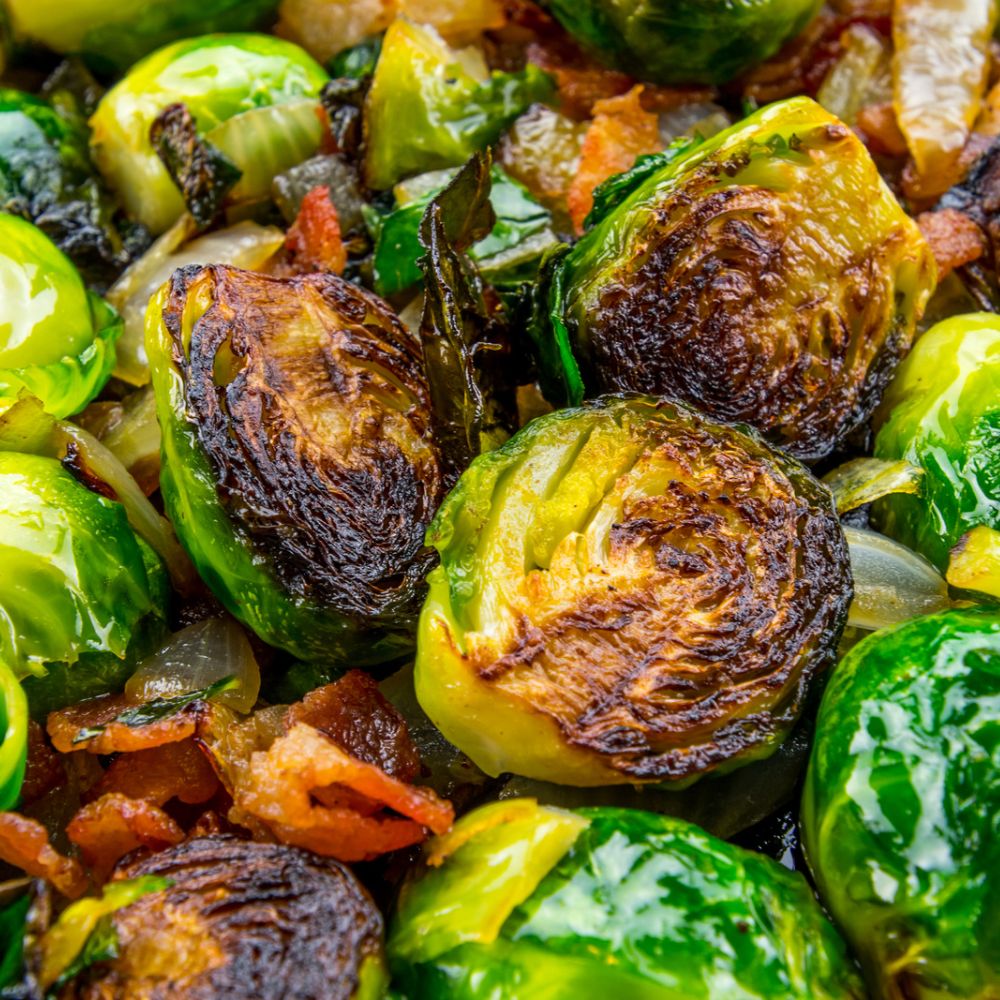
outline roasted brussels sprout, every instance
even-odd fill
[[[921,336],[886,392],[880,411],[886,418],[876,437],[875,454],[884,459],[902,459],[924,470],[919,494],[895,494],[876,503],[876,521],[885,532],[919,551],[943,570],[948,566],[949,551],[968,533],[977,528],[1000,529],[1000,392],[1000,318],[993,314],[983,313],[954,317],[939,323]],[[986,588],[1000,583],[1000,561],[988,558],[980,561]]]
[[[550,291],[551,338],[542,337],[541,352],[550,382],[574,403],[583,393],[570,348],[577,353],[588,387],[599,392],[630,390],[678,396],[720,419],[746,421],[801,459],[820,459],[872,412],[898,361],[907,351],[933,284],[934,259],[914,223],[902,212],[857,136],[808,98],[794,98],[763,109],[708,141],[666,154],[662,168],[652,173],[645,162],[636,189],[623,199],[620,180],[611,207],[557,266]],[[845,211],[846,202],[865,206],[862,212]]]
[[[823,698],[802,808],[804,848],[824,901],[860,957],[873,997],[925,1000],[989,998],[1000,992],[1000,838],[997,834],[1000,796],[1000,617],[994,612],[955,610],[918,619],[875,634],[856,646],[838,666]]]
[[[444,492],[439,457],[431,438],[428,393],[416,340],[380,299],[330,274],[280,280],[223,266],[180,268],[151,302],[147,317],[147,345],[163,436],[162,489],[167,510],[202,576],[226,607],[268,642],[307,660],[369,664],[393,658],[409,649],[430,554],[422,545],[424,532]]]
[[[80,411],[104,385],[115,363],[115,342],[123,330],[119,316],[103,299],[89,292],[70,260],[33,224],[13,215],[0,213],[0,396],[12,396],[24,387],[40,398],[50,413],[62,417]]]
[[[233,836],[217,835],[194,839],[127,866],[121,874],[134,879],[162,878],[170,887],[145,895],[110,915],[116,941],[115,955],[84,970],[72,983],[70,996],[84,1000],[108,997],[182,996],[198,1000],[251,996],[263,1000],[298,997],[310,1000],[378,1000],[387,984],[382,953],[382,918],[372,901],[348,869],[335,862],[292,847],[244,841]]]
[[[317,97],[328,76],[314,60],[292,43],[261,34],[208,35],[175,43],[147,56],[104,96],[91,120],[93,155],[96,163],[131,213],[154,232],[164,231],[181,213],[185,202],[153,147],[149,130],[164,110],[179,104],[186,106],[202,139],[242,174],[230,195],[238,201],[260,199],[268,194],[273,176],[314,154],[323,136]]]
[[[797,35],[820,8],[821,0],[614,0],[547,0],[545,5],[583,45],[634,76],[663,83],[724,83],[775,53],[785,41]]]
[[[387,29],[365,106],[365,130],[367,141],[365,172],[368,185],[375,189],[389,188],[404,177],[462,164],[474,153],[496,140],[507,126],[533,103],[551,95],[551,79],[533,64],[516,73],[490,73],[481,54],[475,49],[452,50],[430,26],[421,26],[399,17]]]
[[[23,677],[33,712],[43,711],[109,690],[125,680],[136,660],[160,634],[166,603],[167,582],[163,567],[148,545],[132,532],[121,504],[83,486],[57,459],[0,450],[0,550],[5,573],[0,583],[0,659],[19,677]]]
[[[829,493],[794,460],[772,450],[749,431],[712,422],[680,404],[643,397],[608,397],[536,419],[498,450],[477,457],[442,505],[426,537],[441,555],[420,620],[415,680],[419,702],[444,735],[491,775],[506,771],[564,784],[593,785],[646,782],[687,782],[770,754],[795,722],[811,684],[831,662],[852,594],[847,550]]]
[[[209,32],[250,30],[260,26],[278,6],[278,0],[112,0],[21,0],[3,0],[16,39],[42,44],[57,52],[81,54],[96,68],[123,71],[148,52],[171,41]]]
[[[860,982],[842,943],[801,876],[764,857],[719,841],[684,821],[633,810],[597,809],[566,812],[523,799],[486,806],[462,818],[451,833],[428,844],[427,867],[404,887],[388,938],[387,951],[395,982],[410,1000],[493,998],[520,1000],[545,996],[665,998],[676,997],[722,1000],[733,998],[861,998]]]
[[[0,656],[0,810],[11,809],[17,802],[23,780],[26,760],[28,720],[27,704],[23,690],[14,673],[4,658]],[[0,988],[4,978],[0,975]]]

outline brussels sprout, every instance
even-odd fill
[[[820,0],[624,0],[547,0],[546,6],[579,42],[637,78],[670,84],[681,83],[723,84],[776,52],[785,41],[797,35],[821,8]]]
[[[666,781],[681,784],[770,754],[790,730],[812,684],[831,662],[852,594],[847,549],[830,495],[804,468],[743,429],[714,423],[680,404],[643,397],[610,397],[537,418],[499,449],[476,458],[442,505],[426,537],[441,555],[420,620],[415,681],[419,703],[445,736],[491,775],[506,771],[564,784],[591,785]]]
[[[161,564],[150,548],[131,531],[122,505],[83,486],[57,459],[0,450],[0,551],[5,572],[0,583],[0,660],[8,664],[17,676],[35,675],[36,681],[27,688],[34,712],[36,691],[50,708],[104,692],[122,683],[129,673],[142,638],[163,617],[168,584]]]
[[[280,280],[224,266],[180,268],[152,301],[147,314],[147,346],[163,437],[162,489],[167,510],[203,578],[230,612],[270,643],[306,660],[366,664],[391,659],[408,650],[430,555],[422,546],[422,537],[443,492],[439,456],[431,440],[428,395],[417,342],[380,299],[330,274]]]
[[[389,933],[387,951],[394,980],[411,1000],[495,998],[518,1000],[547,996],[730,1000],[734,998],[861,998],[861,985],[837,933],[824,916],[803,878],[767,858],[722,842],[683,821],[633,810],[597,809],[565,812],[522,799],[483,807],[460,820],[451,833],[429,844],[428,865],[404,887]]]
[[[497,139],[506,127],[535,101],[543,100],[553,92],[550,78],[533,64],[516,73],[489,72],[481,54],[475,48],[452,50],[430,26],[420,26],[400,17],[387,29],[365,106],[366,153],[365,170],[367,184],[374,189],[388,188],[406,176],[462,164],[474,153]]]
[[[577,354],[591,391],[631,390],[678,396],[720,419],[747,421],[798,457],[815,460],[828,454],[842,438],[870,415],[897,362],[906,352],[933,285],[934,261],[914,222],[901,210],[857,136],[806,97],[773,104],[707,141],[667,155],[665,165],[649,174],[648,163],[637,174],[638,186],[626,198],[617,187],[605,213],[555,269],[549,300],[553,328],[540,347],[550,380],[574,403],[582,393],[570,344]]]
[[[550,213],[537,202],[520,183],[512,179],[498,167],[492,167],[490,200],[497,220],[489,235],[469,248],[469,257],[476,262],[480,275],[494,286],[512,286],[535,277],[543,253],[558,242],[550,226]],[[395,188],[396,208],[383,216],[372,215],[371,224],[375,238],[373,266],[375,290],[382,295],[394,295],[419,283],[421,276],[419,262],[422,252],[419,237],[420,222],[430,201],[443,190],[456,174],[452,169],[422,175]]]
[[[314,154],[322,138],[322,125],[317,112],[319,92],[328,78],[320,66],[298,47],[275,37],[249,34],[208,36],[177,42],[145,58],[105,95],[91,119],[93,158],[131,213],[156,233],[162,232],[182,213],[184,201],[150,142],[150,129],[158,116],[173,104],[185,104],[203,139],[243,172],[231,196],[239,200],[254,200],[267,196],[273,176]]]
[[[954,609],[877,633],[855,646],[836,670],[822,701],[802,809],[804,848],[824,901],[858,953],[874,998],[987,1000],[1000,992],[1000,835],[1000,614]]]
[[[80,53],[97,69],[123,71],[144,55],[169,42],[196,34],[225,31],[244,31],[260,27],[278,6],[278,0],[71,0],[4,0],[17,39],[41,44],[60,53]]]
[[[876,437],[875,454],[884,459],[904,459],[924,471],[918,495],[892,495],[876,503],[875,518],[885,532],[921,552],[941,569],[946,568],[950,550],[967,533],[979,526],[1000,530],[1000,318],[987,312],[954,317],[937,324],[920,338],[888,388],[880,412],[887,416]],[[991,576],[1000,576],[1000,563],[988,559]]]
[[[12,809],[17,802],[24,775],[26,759],[28,719],[27,704],[23,690],[16,677],[3,658],[0,658],[0,810]],[[4,978],[0,975],[0,988]]]
[[[88,291],[72,263],[39,228],[17,216],[0,214],[0,395],[14,395],[24,387],[39,397],[51,413],[62,418],[81,409],[95,396],[107,380],[115,363],[115,342],[123,330],[119,316],[105,301]]]

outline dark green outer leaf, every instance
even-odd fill
[[[27,894],[0,910],[0,989],[12,984],[20,979],[23,969],[23,938],[25,921],[31,898]]]
[[[955,610],[920,618],[872,636],[854,647],[835,671],[822,703],[803,803],[803,843],[823,899],[862,959],[873,997],[924,1000],[991,998],[1000,993],[1000,615],[992,611]]]

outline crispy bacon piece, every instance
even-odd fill
[[[27,757],[25,775],[21,791],[22,802],[29,803],[34,802],[53,789],[66,782],[67,776],[62,757],[50,747],[45,737],[45,732],[37,722],[30,720],[28,728]]]
[[[105,881],[118,861],[135,848],[144,847],[157,851],[179,843],[184,839],[184,832],[174,820],[152,803],[141,799],[133,799],[116,792],[111,792],[80,809],[67,826],[67,834],[70,840],[80,848],[81,856],[99,883]]]
[[[142,799],[159,807],[174,798],[188,804],[198,804],[210,800],[219,787],[219,780],[207,756],[191,738],[177,743],[170,743],[122,755],[115,759],[91,793],[93,799],[109,793],[119,793],[133,799]]]
[[[195,734],[199,721],[209,709],[208,703],[195,701],[166,718],[141,726],[131,726],[112,720],[128,709],[138,707],[125,699],[124,695],[104,695],[52,713],[47,718],[47,729],[51,740],[56,749],[64,754],[83,749],[94,754],[129,753],[187,739]],[[98,733],[75,742],[87,729],[101,729]]]
[[[643,108],[641,100],[643,85],[637,85],[624,95],[597,102],[594,107],[595,116],[584,138],[578,170],[569,190],[567,198],[570,216],[576,232],[582,235],[584,222],[593,205],[593,190],[607,178],[631,168],[637,156],[656,152],[662,148],[656,116]]]
[[[976,260],[987,251],[986,238],[979,226],[970,217],[955,209],[945,208],[936,211],[921,213],[917,218],[918,226],[931,248],[937,265],[939,281],[952,270]]]
[[[377,683],[367,674],[355,669],[337,681],[314,690],[289,708],[285,720],[285,731],[300,723],[305,723],[322,732],[348,754],[377,767],[403,782],[411,782],[420,774],[421,766],[419,755],[410,738],[405,720],[379,690]]]
[[[906,140],[899,128],[894,109],[891,101],[864,107],[859,110],[857,117],[857,124],[867,145],[873,153],[896,157],[906,156],[907,152]]]
[[[326,272],[341,275],[346,265],[347,257],[336,209],[330,200],[328,186],[316,186],[304,197],[298,215],[286,235],[285,248],[289,257],[289,274],[303,274],[313,272]]]
[[[245,781],[235,792],[237,808],[263,821],[279,840],[348,862],[364,860],[423,841],[427,828],[438,834],[450,829],[454,809],[430,790],[405,784],[373,765],[349,756],[316,728],[299,722],[285,735],[276,740],[268,751],[253,754]],[[363,816],[357,808],[357,794],[371,801]],[[371,804],[393,811],[371,811]],[[342,798],[342,789],[351,790],[349,799]]]
[[[14,812],[1,812],[0,817],[0,859],[24,871],[29,875],[47,880],[61,893],[71,899],[76,899],[87,890],[88,879],[81,865],[74,859],[63,856],[50,845],[48,833],[41,823]]]
[[[560,111],[572,117],[581,118],[591,117],[596,103],[626,93],[633,85],[634,81],[626,74],[600,66],[586,57],[575,47],[561,40],[554,44],[551,40],[545,43],[535,42],[527,48],[527,60],[553,76],[558,91]]]

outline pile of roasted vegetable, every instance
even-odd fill
[[[1000,997],[1000,48],[997,0],[760,0],[0,0],[0,998],[628,1000],[995,1000]]]

